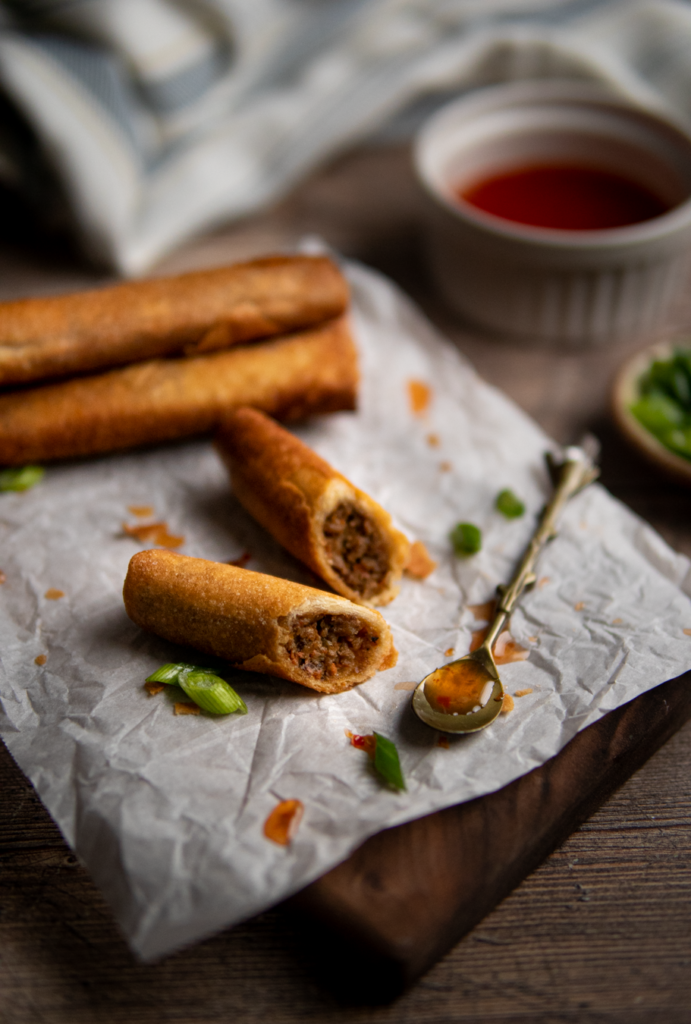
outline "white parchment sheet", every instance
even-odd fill
[[[362,358],[363,380],[359,412],[320,419],[298,432],[327,459],[385,506],[411,538],[424,540],[440,568],[424,582],[404,581],[399,597],[384,610],[400,653],[398,665],[345,694],[324,697],[292,684],[248,673],[223,672],[249,704],[246,717],[174,716],[169,693],[150,697],[141,684],[163,662],[195,656],[138,630],[125,616],[120,592],[130,556],[144,546],[122,533],[122,522],[136,522],[127,505],[151,505],[172,532],[186,536],[181,552],[223,561],[251,552],[250,568],[314,584],[314,579],[255,524],[232,496],[224,468],[207,440],[50,468],[43,482],[25,494],[0,494],[1,566],[7,580],[0,588],[1,734],[64,834],[103,891],[134,951],[152,959],[256,913],[309,883],[342,859],[369,835],[383,828],[495,790],[550,758],[579,730],[638,694],[691,668],[691,573],[689,560],[671,551],[653,531],[596,484],[569,506],[558,538],[543,554],[538,570],[542,585],[525,596],[511,623],[513,637],[531,652],[528,660],[501,668],[508,692],[533,688],[482,734],[451,739],[449,750],[438,747],[438,735],[413,718],[409,693],[395,684],[415,681],[446,660],[445,650],[467,651],[473,618],[466,605],[486,601],[511,573],[549,490],[542,457],[550,441],[501,393],[487,386],[390,283],[361,267],[351,267],[354,331]],[[380,732],[397,742],[408,791],[388,791],[373,774],[368,757],[348,743],[345,731]],[[263,823],[279,799],[300,798],[306,813],[291,847],[277,846],[263,836]],[[458,520],[478,523],[485,537],[482,552],[464,562],[453,557],[447,535]],[[524,499],[528,510],[522,519],[506,521],[493,508],[496,493],[508,486]],[[434,397],[424,417],[411,414],[406,384],[413,378],[430,384]],[[65,591],[59,601],[44,598],[49,587]]]

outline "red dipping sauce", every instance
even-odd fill
[[[481,210],[513,222],[539,227],[575,231],[587,231],[614,228],[635,224],[654,218],[668,211],[671,207],[649,189],[630,178],[591,166],[554,163],[526,166],[501,172],[456,190],[456,196]]]

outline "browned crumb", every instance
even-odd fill
[[[438,448],[441,442],[439,436],[435,433],[428,434],[426,439],[429,446],[433,448]]]
[[[690,636],[691,636],[691,628],[684,628],[683,631],[684,634]]]
[[[454,646],[449,648],[445,650],[444,655],[446,657],[450,657],[454,654],[455,650]]]
[[[533,643],[537,642],[539,638],[536,636],[531,636],[527,638],[529,642]]]
[[[411,546],[408,560],[404,570],[407,576],[412,578],[421,580],[426,578],[436,569],[437,563],[430,556],[423,542],[419,541],[415,541]]]
[[[6,576],[4,572],[0,571],[0,585],[4,584],[6,581]]]
[[[452,463],[446,460],[439,463],[439,470],[442,472],[448,472],[452,470]]]
[[[150,681],[144,684],[144,689],[148,692],[151,697],[161,692],[166,688],[166,684],[163,683]]]
[[[36,665],[41,666],[45,665],[47,661],[47,655],[41,654],[34,659]]]
[[[537,584],[538,587],[541,588],[545,586],[551,582],[551,578],[547,576],[540,578]]]
[[[574,610],[578,611],[582,611],[585,607],[585,602],[581,601],[578,601],[574,606]]]
[[[394,686],[394,690],[406,691],[411,692],[415,690],[418,684],[414,682],[399,682]]]
[[[227,564],[235,567],[244,568],[251,558],[252,557],[250,552],[245,551],[244,553],[237,558],[233,560],[229,560]]]
[[[525,688],[514,692],[514,696],[519,698],[533,693],[533,688]]]
[[[167,523],[163,522],[150,524],[129,526],[128,524],[122,524],[123,531],[127,536],[131,536],[143,543],[150,542],[159,546],[169,548],[175,548],[181,546],[184,542],[184,536],[176,535],[171,535],[168,531]]]
[[[174,715],[199,715],[201,710],[199,706],[193,703],[187,702],[175,702],[174,707]]]
[[[421,415],[428,409],[432,396],[432,390],[425,382],[413,379],[408,381],[408,396],[411,410],[414,415]]]
[[[129,512],[133,515],[138,517],[145,518],[152,517],[154,514],[154,506],[150,505],[128,505],[127,507]]]
[[[439,735],[437,742],[437,747],[448,750],[450,746],[448,738],[443,735]]]
[[[500,714],[507,714],[514,710],[514,702],[513,697],[509,694],[505,692],[503,699],[501,711]]]
[[[614,625],[622,624],[623,620],[622,619],[618,617],[613,620],[612,623]]]
[[[49,600],[58,600],[65,596],[64,591],[54,588],[50,588],[45,592],[44,597]]]

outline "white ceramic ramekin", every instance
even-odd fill
[[[624,336],[649,337],[664,324],[669,309],[691,270],[691,139],[681,128],[596,86],[572,82],[536,81],[489,88],[450,103],[428,120],[417,138],[415,160],[418,175],[430,199],[427,244],[432,270],[442,294],[457,312],[493,331],[545,342],[595,345]],[[509,168],[559,162],[586,164],[625,175],[652,189],[672,207],[667,213],[638,224],[597,231],[569,231],[531,227],[494,216],[456,198],[454,190]]]

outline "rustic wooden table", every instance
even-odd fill
[[[691,724],[687,725],[475,929],[406,994],[386,1007],[346,1005],[336,1000],[314,972],[308,943],[291,916],[279,908],[151,967],[136,963],[117,932],[110,912],[4,748],[0,748],[0,1020],[5,1024],[87,1024],[236,1021],[347,1022],[546,1024],[561,1021],[642,1024],[689,1022],[691,1001]],[[270,211],[191,242],[156,269],[169,272],[244,258],[289,245],[306,233],[316,233],[339,250],[387,272],[415,298],[435,324],[472,360],[484,377],[503,389],[559,441],[573,440],[587,427],[601,438],[604,485],[655,526],[672,545],[691,556],[691,493],[659,477],[625,446],[611,426],[606,408],[611,375],[632,346],[622,344],[599,351],[551,352],[488,339],[449,316],[428,283],[420,248],[421,206],[405,146],[354,151],[320,171]],[[64,236],[34,229],[14,197],[0,193],[0,299],[94,285],[105,278],[79,260]],[[675,313],[675,326],[691,328],[691,302],[685,301]]]

